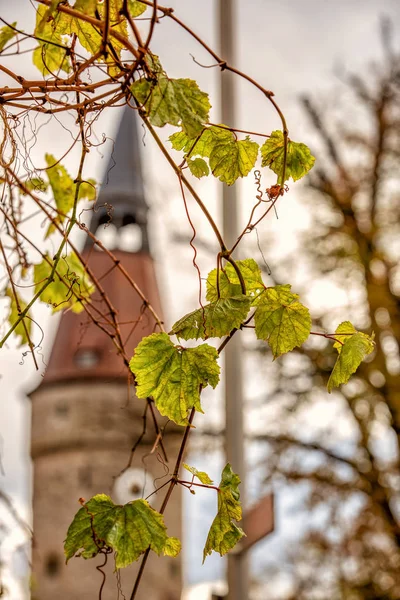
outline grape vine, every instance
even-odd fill
[[[244,328],[252,328],[257,339],[268,343],[274,359],[302,345],[310,335],[323,335],[332,341],[339,355],[328,382],[328,391],[347,382],[366,356],[374,350],[373,337],[355,329],[349,321],[341,322],[334,333],[313,332],[310,312],[289,285],[267,286],[255,258],[235,259],[234,252],[246,233],[251,232],[289,191],[286,182],[302,179],[312,168],[315,160],[307,146],[291,139],[285,118],[272,92],[224,60],[170,9],[150,0],[77,0],[72,6],[64,0],[36,0],[36,27],[32,34],[21,31],[16,23],[4,23],[0,31],[0,54],[4,57],[19,54],[26,48],[40,74],[36,80],[28,80],[1,63],[0,68],[11,84],[0,88],[1,148],[0,174],[4,241],[0,242],[1,258],[7,281],[3,291],[8,307],[5,331],[0,342],[0,349],[12,335],[27,348],[38,369],[34,305],[38,302],[49,304],[54,312],[67,309],[83,313],[111,339],[129,377],[133,377],[137,396],[182,428],[182,441],[171,478],[161,486],[167,489],[159,511],[154,510],[144,498],[119,506],[103,493],[83,501],[66,534],[65,553],[67,559],[114,552],[117,570],[141,558],[141,568],[132,588],[131,600],[135,599],[149,551],[176,557],[180,550],[180,541],[168,535],[163,517],[173,491],[179,485],[192,491],[193,486],[207,487],[218,496],[218,513],[211,525],[204,550],[204,559],[214,551],[222,556],[236,545],[244,533],[237,524],[241,519],[239,477],[227,463],[217,487],[205,472],[182,463],[196,411],[202,413],[201,394],[205,386],[217,387],[220,375],[219,356],[230,339]],[[96,181],[84,175],[85,161],[94,139],[92,130],[100,112],[128,104],[138,115],[177,177],[187,213],[186,190],[202,212],[219,245],[214,268],[206,277],[206,302],[178,320],[167,333],[158,315],[130,274],[81,220],[80,203],[96,201]],[[281,126],[268,135],[235,129],[234,124],[213,124],[210,98],[192,79],[168,77],[161,59],[150,50],[164,17],[185,30],[208,52],[218,69],[227,70],[256,88],[276,113]],[[70,238],[75,229],[84,230],[129,283],[142,302],[141,314],[131,316],[139,322],[145,314],[153,318],[156,332],[142,340],[130,356],[122,337],[117,312],[83,255]],[[195,180],[212,175],[224,185],[233,185],[240,178],[246,177],[257,168],[258,194],[248,220],[232,248],[228,248],[212,214],[196,190]],[[74,114],[76,125],[73,146],[81,145],[79,168],[72,176],[63,164],[64,156],[44,155],[46,167],[39,171],[30,164],[28,146],[20,143],[25,116],[33,114],[53,117],[66,112]],[[24,226],[28,207],[40,213],[46,224],[43,243],[38,245]],[[264,168],[276,174],[276,184],[263,191],[261,175]],[[177,128],[165,145],[157,130],[167,125]],[[103,313],[90,299],[97,288],[106,306]],[[20,284],[34,289],[29,299],[18,291]],[[181,466],[192,474],[191,482],[180,479]],[[181,340],[203,340],[194,347],[184,347]],[[205,342],[213,337],[220,341],[217,349]],[[260,135],[267,139],[260,145],[254,138]],[[172,151],[180,153],[180,162],[175,162]],[[162,432],[158,432],[158,444],[162,445]],[[50,239],[54,252],[45,245]]]

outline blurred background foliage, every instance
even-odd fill
[[[310,280],[319,280],[327,293],[331,288],[341,292],[345,300],[338,310],[317,312],[316,326],[330,333],[338,321],[349,317],[359,329],[375,332],[376,350],[361,366],[351,382],[327,399],[322,394],[336,357],[332,346],[327,339],[314,337],[300,349],[266,367],[261,359],[259,368],[264,369],[268,392],[255,402],[263,411],[268,433],[255,432],[252,439],[262,445],[265,453],[258,464],[266,484],[278,491],[283,484],[295,492],[296,486],[304,490],[308,524],[295,547],[288,548],[283,559],[262,576],[272,577],[286,572],[291,584],[286,600],[345,600],[377,599],[394,600],[400,598],[400,356],[400,57],[393,49],[391,24],[385,21],[381,24],[384,60],[357,74],[340,74],[341,82],[333,92],[336,102],[334,111],[312,95],[301,99],[305,117],[311,127],[309,143],[318,160],[303,189],[302,200],[311,217],[311,226],[303,236],[300,252],[290,256],[271,273],[277,283],[284,283],[294,277],[299,264],[306,265]],[[307,294],[311,281],[303,280],[295,292]],[[314,427],[305,427],[307,413],[313,413]]]

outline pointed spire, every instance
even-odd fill
[[[148,206],[145,199],[141,163],[138,127],[138,118],[134,109],[127,105],[123,110],[116,137],[96,203],[97,209],[95,208],[90,227],[91,233],[96,233],[99,227],[112,223],[118,230],[128,225],[135,224],[139,225],[142,232],[142,250],[148,251],[147,220]]]
[[[127,105],[123,110],[116,137],[107,168],[104,174],[103,182],[98,199],[98,203],[111,202],[114,206],[122,204],[137,208],[148,210],[144,195],[138,132],[138,128],[136,111]]]

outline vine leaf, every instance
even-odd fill
[[[41,301],[52,305],[53,309],[53,313],[66,308],[70,308],[73,312],[78,313],[84,310],[83,304],[89,301],[90,295],[94,292],[94,287],[84,268],[75,253],[71,253],[65,257],[61,258],[57,265],[54,281],[47,286],[40,296]],[[39,291],[45,281],[50,277],[53,265],[53,261],[47,254],[42,262],[34,266],[34,272],[35,294]]]
[[[208,121],[211,106],[207,94],[202,92],[194,80],[186,79],[170,79],[163,73],[159,73],[156,82],[147,80],[143,78],[133,83],[130,89],[137,100],[146,110],[150,121],[154,126],[162,127],[167,124],[177,126],[181,125],[184,132],[190,137],[195,137],[202,131],[204,123]]]
[[[46,239],[56,228],[54,223],[62,224],[64,221],[68,212],[72,209],[75,203],[76,189],[77,185],[70,176],[64,166],[57,162],[54,156],[46,153],[45,158],[48,167],[46,171],[52,191],[56,207],[59,213],[49,227],[46,233]],[[79,187],[78,197],[78,201],[86,199],[93,202],[96,198],[95,180],[90,179],[81,183]]]
[[[69,527],[64,545],[64,550],[67,561],[72,557],[76,555],[87,559],[96,556],[102,548],[108,547],[115,551],[115,563],[116,569],[124,568],[137,560],[149,547],[159,555],[163,553],[170,556],[177,556],[182,548],[178,538],[168,537],[165,526],[163,516],[152,508],[146,500],[139,499],[124,505],[115,505],[109,496],[101,493],[93,497],[80,508]]]
[[[128,0],[128,6],[129,12],[132,18],[135,18],[139,16],[145,12],[147,8],[147,6],[138,0]]]
[[[119,34],[128,40],[128,31],[127,20],[121,14],[123,4],[123,0],[110,0],[109,4],[110,8],[109,14],[110,30]],[[86,40],[93,33],[93,27],[88,23],[77,20],[78,29],[76,32],[81,43],[85,48],[83,41],[84,35]],[[113,50],[115,54],[118,62],[121,58],[121,52],[125,47],[123,43],[114,37],[111,38]],[[105,19],[106,10],[105,3],[96,2],[95,5],[94,17],[97,9],[101,19]],[[112,62],[108,66],[107,70],[110,75],[115,75],[119,73],[121,69],[117,64]],[[90,50],[90,45],[86,49],[94,55],[101,47],[102,42],[100,35],[100,39],[95,47]],[[110,61],[111,52],[106,60],[103,56],[102,60]],[[93,0],[89,3],[93,4]],[[80,2],[83,0],[76,0]]]
[[[204,128],[203,132],[196,137],[188,135],[185,131],[177,132],[169,138],[173,148],[178,151],[184,150],[186,159],[189,165],[189,157],[198,156],[209,159],[209,165],[213,175],[228,185],[233,185],[238,178],[247,176],[254,166],[257,159],[259,146],[247,136],[244,140],[237,140],[237,136],[224,125]]]
[[[218,511],[209,531],[203,553],[203,563],[207,556],[214,551],[218,552],[222,556],[232,549],[241,538],[245,535],[242,529],[237,526],[232,520],[240,521],[242,517],[242,509],[239,501],[240,495],[238,488],[240,481],[239,476],[233,472],[230,464],[228,463],[222,472],[218,495]]]
[[[20,296],[19,294],[16,294],[17,300],[15,296],[11,288],[7,288],[5,293],[6,297],[9,297],[11,301],[9,309],[9,314],[7,320],[11,326],[17,321],[20,315],[18,310],[17,299],[18,299],[19,307],[21,312],[26,308],[27,304]],[[32,320],[28,317],[24,317],[24,323],[21,321],[14,330],[14,334],[19,338],[18,343],[19,346],[25,345],[29,343],[29,337],[31,333],[32,325]]]
[[[279,285],[272,288],[267,288],[263,293],[258,300],[256,311],[254,316],[255,328],[255,332],[258,339],[267,340],[271,348],[274,358],[275,358],[289,351],[305,342],[309,336],[311,329],[311,318],[308,309],[298,301],[299,295],[291,293],[291,285]]]
[[[294,182],[306,175],[314,165],[315,157],[311,155],[309,148],[305,144],[294,142],[288,139],[287,148],[287,157],[285,175],[285,181],[292,177]],[[284,137],[282,131],[275,130],[261,147],[262,167],[268,167],[276,174],[281,177],[283,173],[284,159]]]
[[[98,29],[83,20],[76,18],[73,22],[68,33],[75,33],[81,45],[89,54],[94,55],[101,48],[102,40],[102,36]],[[104,7],[95,0],[77,0],[73,9],[89,16],[96,18],[96,10],[98,15],[105,17],[101,13]],[[113,15],[115,18],[115,0],[110,0],[110,27],[113,27]],[[113,46],[119,57],[121,48],[119,41],[112,38]],[[99,61],[103,61],[103,57],[99,56]],[[122,32],[127,36],[127,29]],[[123,22],[120,16],[119,21]]]
[[[210,168],[214,176],[219,178],[219,180],[229,185],[233,185],[239,177],[245,177],[253,168],[257,159],[259,146],[247,136],[244,140],[237,140],[233,133],[229,132],[229,136],[220,137],[218,142],[214,146],[209,159]]]
[[[185,463],[183,463],[183,467],[193,475],[199,479],[202,484],[207,485],[211,485],[214,483],[213,482],[207,473],[202,471],[198,471],[195,467],[190,466]]]
[[[204,159],[200,158],[191,159],[189,158],[187,162],[189,169],[194,176],[200,179],[201,177],[209,175],[209,167]]]
[[[48,8],[44,5],[37,6],[36,21],[36,25],[34,35],[37,39],[39,46],[33,51],[33,64],[41,71],[43,75],[55,75],[61,70],[69,74],[71,67],[70,61],[67,50],[63,43],[63,35],[71,33],[71,20],[72,18],[59,11],[53,18],[52,13],[57,6]]]
[[[0,28],[0,52],[3,52],[2,51],[6,45],[12,38],[16,36],[17,32],[12,28],[17,26],[17,22],[13,22],[11,28],[9,25],[3,26],[5,27]]]
[[[219,290],[220,298],[225,298],[237,296],[243,292],[239,282],[233,283],[232,279],[233,275],[234,269],[229,270],[230,265],[226,265],[223,271],[219,269]],[[210,301],[218,301],[217,270],[218,269],[213,269],[208,275],[206,283],[206,299]],[[237,261],[238,264],[241,261]],[[247,292],[247,286],[246,288],[246,294]]]
[[[246,317],[250,308],[251,299],[243,295],[239,295],[232,297],[222,298],[204,306],[186,315],[173,325],[170,335],[174,334],[178,337],[186,340],[193,339],[206,339],[212,337],[222,337],[229,334],[234,328],[239,329]]]
[[[335,337],[337,340],[334,345],[338,352],[338,356],[327,385],[328,392],[332,392],[332,389],[348,382],[352,374],[355,373],[359,366],[366,356],[373,352],[375,346],[373,337],[358,331],[354,327],[349,321],[345,321],[338,326],[335,333]]]
[[[250,258],[249,259],[239,260],[235,262],[240,270],[246,286],[246,295],[255,300],[259,294],[265,290],[265,286],[262,279],[261,270],[254,259]],[[220,298],[226,298],[232,296],[236,296],[241,294],[241,285],[237,273],[232,265],[229,263],[225,265],[223,272],[220,268],[219,275],[219,284]],[[217,275],[217,269],[213,269],[208,275],[206,285],[206,299],[212,302],[218,300]]]
[[[37,193],[42,192],[46,192],[48,188],[48,183],[43,180],[42,178],[34,177],[32,178],[27,179],[23,182],[26,189],[31,192],[35,192]],[[25,195],[25,191],[21,191],[21,195]]]
[[[219,381],[220,368],[217,362],[218,355],[216,349],[206,344],[193,348],[175,347],[166,333],[157,333],[144,338],[135,349],[135,353],[130,362],[130,368],[136,379],[136,393],[139,398],[145,398],[152,396],[160,413],[182,426],[188,425],[188,411],[193,407],[198,411],[203,413],[200,402],[200,386],[204,387],[210,384],[214,389]]]
[[[189,153],[192,147],[196,145],[196,139],[190,138],[184,131],[180,131],[174,133],[168,138],[174,150],[180,151],[184,150],[185,154]],[[194,152],[194,154],[199,154],[199,152]]]
[[[102,47],[102,35],[93,25],[77,17],[71,16],[56,10],[62,0],[55,0],[48,8],[42,5],[38,7],[35,31],[34,35],[38,36],[39,46],[34,52],[33,59],[34,63],[44,75],[49,74],[56,74],[59,70],[70,71],[71,66],[67,51],[67,47],[63,50],[65,36],[76,34],[81,45],[91,55],[97,54]],[[123,4],[122,0],[109,0],[109,15],[110,31],[118,33],[127,39],[128,37],[127,21],[121,14]],[[104,3],[97,2],[97,0],[75,0],[74,10],[94,18],[105,19],[105,10]],[[109,53],[107,58],[103,55],[97,56],[100,62],[107,60],[107,67],[109,75],[116,75],[121,69],[115,61],[110,60],[110,56],[119,61],[121,57],[121,50],[125,47],[124,43],[112,36],[112,42],[113,54]],[[128,4],[132,17],[139,16],[147,7],[140,2],[131,0]]]

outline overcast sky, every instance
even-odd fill
[[[324,98],[326,104],[335,105],[335,96],[332,92],[338,85],[334,75],[334,69],[365,70],[367,63],[382,56],[379,35],[379,18],[383,15],[389,16],[395,24],[400,22],[400,2],[393,0],[250,0],[237,3],[237,66],[275,92],[276,98],[287,117],[292,139],[307,142],[307,124],[298,107],[298,95],[305,93]],[[179,229],[188,232],[188,226],[181,214],[181,201],[176,181],[169,173],[162,159],[146,140],[145,172],[149,203],[156,209],[152,222],[152,243],[164,297],[167,319],[170,324],[194,305],[197,276],[191,267],[192,253],[181,254],[179,264],[180,272],[176,273],[176,246],[168,253],[164,252],[166,244],[171,244],[170,233]],[[1,451],[4,470],[0,484],[13,498],[16,506],[23,516],[29,517],[30,488],[29,469],[29,433],[30,411],[25,392],[39,383],[28,356],[24,357],[10,344],[0,355],[1,394],[0,415]],[[171,22],[164,18],[157,29],[153,51],[162,54],[164,67],[172,77],[196,77],[201,88],[210,93],[214,109],[212,120],[218,123],[218,70],[198,68],[193,62],[190,53],[201,63],[211,64],[210,57]],[[240,82],[238,86],[238,112],[236,126],[251,130],[270,131],[279,127],[279,119],[264,98],[246,83]],[[216,1],[176,0],[171,3],[181,17],[212,46],[217,47]],[[276,225],[283,238],[299,224],[305,227],[307,219],[295,190],[285,199]],[[0,15],[10,22],[15,21],[26,31],[32,31],[34,12],[29,0],[0,0]],[[46,150],[60,156],[70,142],[51,128],[44,128],[39,142],[33,150],[34,159],[40,162]],[[211,211],[220,219],[217,186],[211,182],[203,182],[196,185],[204,196]],[[107,161],[99,152],[93,154],[86,174],[100,180]],[[47,309],[40,312],[41,324],[45,326],[44,358],[48,357],[53,333]],[[216,572],[218,559],[202,570],[187,566],[186,575],[192,580],[208,577]],[[117,115],[111,111],[98,125],[98,134],[114,135]],[[13,65],[25,76],[35,73],[25,56]],[[241,185],[243,214],[247,214],[249,185]],[[200,262],[205,274],[212,265],[210,256],[200,252]],[[198,220],[200,236],[211,240],[208,229]],[[189,556],[199,563],[192,545]],[[76,156],[70,156],[68,162],[72,170]],[[9,83],[1,73],[1,86]],[[21,600],[20,592],[16,592],[11,598]],[[194,219],[200,216],[193,207]],[[271,544],[276,544],[274,535]]]

